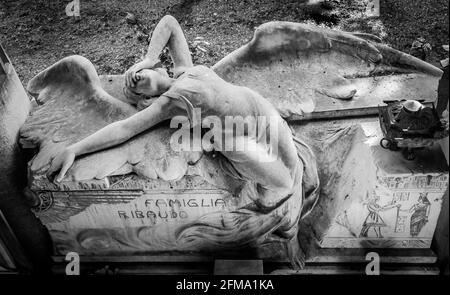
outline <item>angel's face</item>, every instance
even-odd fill
[[[155,69],[151,70],[149,69],[145,69],[137,72],[138,80],[136,84],[132,89],[134,93],[140,94],[151,97],[160,95],[168,90],[171,84],[171,80],[167,73],[164,69]]]

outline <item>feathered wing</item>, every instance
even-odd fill
[[[112,97],[103,90],[94,67],[88,60],[80,56],[71,56],[61,60],[40,73],[29,82],[26,90],[36,98],[38,106],[34,108],[21,130],[20,139],[21,144],[26,147],[38,147],[39,151],[31,167],[32,171],[37,171],[46,167],[58,151],[64,147],[78,141],[110,123],[127,117],[136,112],[131,106]]]
[[[354,113],[358,114],[377,111],[377,106],[385,100],[408,99],[416,99],[435,100],[438,79],[442,74],[441,70],[423,61],[379,43],[376,36],[338,31],[304,24],[287,22],[269,22],[258,27],[252,40],[247,44],[233,52],[214,65],[213,69],[223,78],[232,83],[252,88],[270,100],[277,108],[285,119],[294,120],[314,117],[318,118],[336,114],[348,115]]]
[[[128,104],[111,96],[102,87],[105,82],[100,80],[92,63],[82,56],[71,56],[61,60],[40,73],[29,82],[27,89],[36,99],[38,103],[21,129],[20,136],[20,142],[25,147],[35,147],[40,150],[30,163],[29,170],[31,181],[40,177],[44,177],[55,155],[65,147],[86,137],[105,126],[115,121],[127,118],[137,112],[135,108]],[[200,153],[187,153],[174,151],[169,147],[172,131],[168,128],[154,128],[118,146],[79,158],[68,172],[65,180],[82,180],[101,179],[107,176],[117,174],[124,174],[132,172],[151,178],[160,178],[168,180],[178,179],[185,175],[188,161],[196,161],[200,157]],[[115,80],[114,85],[119,83]]]

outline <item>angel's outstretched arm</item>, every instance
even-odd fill
[[[167,119],[171,118],[174,116],[182,114],[183,110],[174,106],[169,98],[163,96],[158,99],[149,107],[141,111],[126,119],[112,123],[99,130],[93,134],[74,144],[66,148],[53,159],[51,166],[47,173],[48,177],[52,178],[55,173],[60,170],[59,174],[56,178],[57,182],[61,181],[70,167],[71,167],[76,157],[85,154],[105,149],[117,145],[126,141],[136,135]]]
[[[187,41],[180,25],[176,19],[172,16],[166,14],[156,26],[151,38],[146,57],[146,59],[153,61],[158,59],[160,54],[166,45],[168,46],[170,54],[174,63],[174,68],[185,67],[192,67],[193,65]]]
[[[187,42],[181,27],[177,20],[172,16],[166,14],[160,21],[155,28],[151,38],[147,53],[144,60],[131,67],[126,73],[126,79],[125,77],[126,86],[133,87],[137,80],[136,72],[146,68],[151,68],[158,63],[160,54],[166,45],[168,46],[170,54],[174,63],[174,71],[180,68],[191,67],[193,66],[191,56]]]

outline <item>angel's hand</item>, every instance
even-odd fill
[[[140,76],[137,73],[141,70],[146,69],[150,69],[155,66],[157,62],[150,59],[145,59],[141,61],[130,67],[125,73],[125,85],[128,87],[135,87],[137,82],[140,80]]]
[[[136,86],[135,85],[140,78],[138,74],[137,76],[137,72],[143,69],[142,65],[139,63],[137,63],[129,68],[125,73],[125,85],[132,88]]]
[[[75,159],[76,155],[70,148],[69,146],[62,151],[58,154],[56,156],[52,161],[51,166],[47,173],[47,177],[52,181],[53,177],[56,182],[60,182],[64,177],[69,168],[71,167]],[[55,174],[59,171],[57,170],[60,170],[58,176],[54,178]]]

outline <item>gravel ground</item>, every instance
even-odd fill
[[[434,47],[427,61],[435,63],[448,56],[440,46],[449,43],[448,0],[381,0],[381,17],[370,17],[366,15],[367,0],[328,0],[326,4],[309,6],[302,0],[140,0],[119,1],[80,0],[80,17],[76,18],[65,16],[65,7],[71,0],[1,0],[0,5],[0,40],[13,62],[24,84],[41,70],[66,56],[73,54],[83,55],[92,61],[100,74],[121,74],[130,66],[139,60],[145,52],[151,32],[159,19],[166,14],[171,14],[179,20],[191,45],[194,63],[212,65],[226,55],[249,41],[252,37],[255,27],[265,22],[276,20],[315,23],[324,26],[345,30],[372,33],[381,37],[383,42],[408,53],[411,43],[418,37],[423,37]],[[203,37],[209,44],[199,48],[192,43],[196,37]],[[137,23],[126,21],[127,12],[135,16]]]

